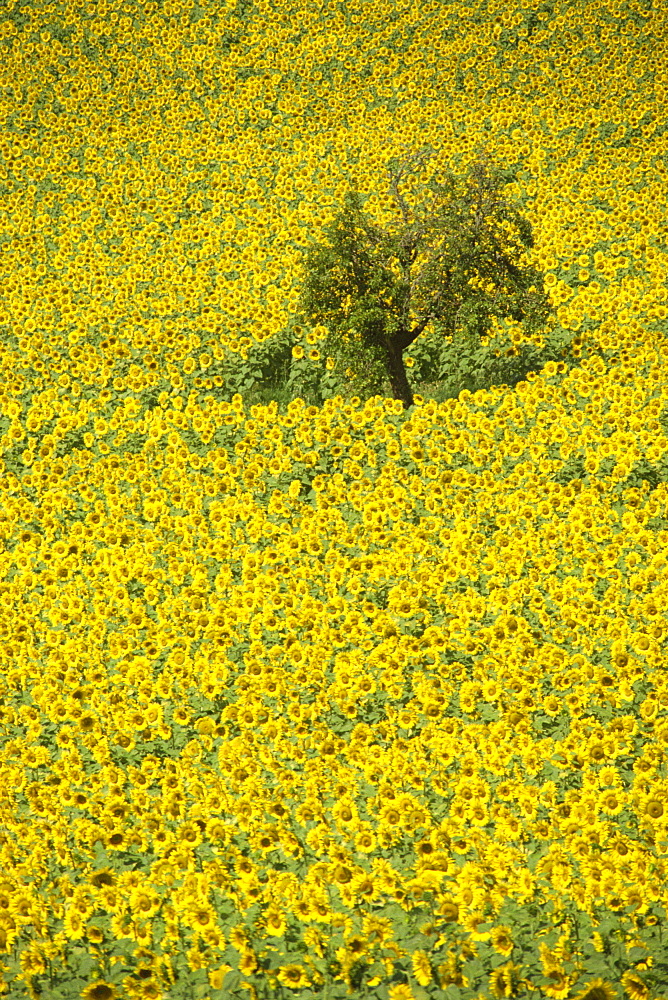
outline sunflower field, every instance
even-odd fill
[[[344,1000],[484,1000],[666,1000],[668,996],[668,122],[668,6],[658,0],[284,0],[8,0],[0,12],[0,995],[5,1000]],[[484,360],[427,327],[405,357],[416,403],[350,394],[318,347],[327,331],[295,322],[299,261],[354,185],[379,225],[391,218],[385,170],[390,158],[427,143],[437,152],[428,169],[462,172],[482,148],[515,174],[509,190],[534,228],[531,262],[542,270],[554,312],[549,342],[527,341],[521,325],[500,320]]]

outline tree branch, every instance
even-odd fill
[[[447,287],[446,290],[439,290],[432,300],[415,327],[411,331],[404,327],[397,338],[397,342],[402,351],[412,344],[423,331],[430,321],[438,317],[437,307],[445,297],[447,291]],[[450,286],[451,271],[446,271],[446,285]]]
[[[402,176],[414,166],[420,167],[423,160],[432,156],[432,150],[424,149],[409,156],[394,170],[388,166],[388,172],[390,175],[390,188],[400,208],[405,224],[409,226],[411,212],[408,206],[399,192],[398,186]]]

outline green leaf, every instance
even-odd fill
[[[583,963],[584,970],[591,975],[605,976],[610,974],[611,964],[611,957],[604,954],[598,954],[585,959]]]
[[[485,975],[485,969],[481,960],[478,957],[467,960],[463,965],[463,970],[468,979],[476,977],[480,978]]]

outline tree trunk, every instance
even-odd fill
[[[414,405],[413,394],[407,376],[403,360],[403,350],[398,346],[396,337],[390,340],[387,349],[387,363],[388,375],[394,398],[401,400],[406,410]]]

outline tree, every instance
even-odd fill
[[[414,173],[433,152],[428,148],[409,156],[403,162],[389,161],[390,193],[401,215],[397,232],[387,232],[365,216],[357,189],[347,191],[343,207],[324,231],[326,240],[307,247],[300,301],[301,318],[327,329],[324,348],[343,377],[350,378],[365,397],[378,392],[387,377],[394,395],[407,409],[415,403],[403,360],[403,353],[435,319],[455,342],[458,335],[486,337],[494,316],[513,317],[531,335],[540,331],[552,309],[539,272],[531,266],[522,266],[521,256],[534,245],[530,223],[499,194],[513,174],[491,166],[487,155],[473,164],[462,184],[448,171],[444,184],[432,180],[427,187],[431,197],[412,209],[398,187],[407,173]]]

